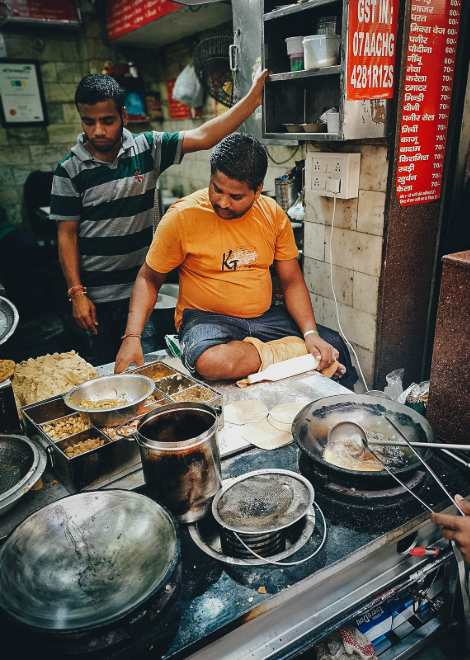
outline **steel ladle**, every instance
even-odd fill
[[[345,421],[337,423],[330,431],[328,435],[328,441],[336,442],[347,437],[355,439],[355,434],[358,438],[366,435],[366,441],[378,446],[398,446],[419,447],[431,449],[450,450],[450,449],[470,452],[470,445],[450,443],[420,442],[410,441],[405,437],[403,433],[391,420],[387,415],[384,416],[387,420],[399,434],[404,439],[401,441],[380,439],[375,437],[372,439],[368,437],[366,432],[362,426],[355,422]]]
[[[364,428],[359,423],[347,421],[340,422],[331,429],[328,434],[328,443],[335,443],[348,441],[347,448],[352,456],[357,458],[367,449],[382,465],[386,472],[423,505],[427,509],[432,513],[432,509],[415,493],[394,474],[372,448],[369,443],[378,445],[407,446],[416,456],[436,482],[454,506],[457,508],[461,515],[465,515],[442,482],[432,469],[416,450],[415,447],[436,448],[448,447],[450,445],[445,444],[439,446],[439,443],[430,443],[410,442],[398,426],[392,421],[388,415],[384,415],[388,422],[401,437],[403,442],[370,439]],[[468,451],[470,448],[463,445]],[[460,447],[460,445],[454,445],[454,447]]]

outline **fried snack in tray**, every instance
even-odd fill
[[[176,374],[176,372],[174,369],[168,366],[163,363],[157,363],[144,366],[140,372],[156,381],[165,377]]]
[[[96,400],[84,399],[79,402],[80,408],[85,409],[90,409],[95,410],[114,408],[126,406],[128,403],[127,399],[106,399]]]
[[[194,381],[190,380],[181,374],[177,374],[163,379],[157,382],[157,388],[166,394],[172,396],[177,393],[192,386]]]
[[[35,358],[31,358],[20,363],[16,367],[13,383],[13,387],[18,403],[22,406],[34,403],[67,392],[73,387],[96,377],[96,369],[88,363],[74,351],[70,352],[49,354]]]
[[[12,377],[14,373],[16,364],[13,360],[1,359],[0,362],[0,383],[5,380]]]
[[[41,426],[42,430],[51,438],[55,441],[63,439],[69,436],[77,434],[90,428],[90,421],[87,415],[78,413],[46,423]]]
[[[216,395],[213,391],[208,388],[198,385],[196,385],[183,391],[172,395],[172,400],[179,402],[198,402],[209,401],[213,399]]]
[[[101,430],[113,440],[117,440],[123,437],[128,437],[132,435],[137,429],[140,418],[136,418],[127,423],[117,427],[102,427]]]
[[[91,437],[84,440],[82,440],[63,449],[63,451],[67,457],[72,458],[79,455],[96,448],[100,447],[104,445],[104,440],[100,438],[95,437]]]

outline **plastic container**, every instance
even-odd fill
[[[304,69],[304,55],[303,50],[302,52],[291,54],[289,55],[290,65],[290,71],[300,71]]]
[[[304,36],[293,36],[285,39],[287,50],[288,56],[298,54],[300,53],[303,57],[303,42]]]
[[[339,59],[339,36],[335,35],[312,35],[304,37],[303,41],[304,55],[304,63],[305,69],[312,69],[323,68],[336,65]]]
[[[340,123],[339,120],[339,112],[326,112],[327,126],[327,133],[339,134]]]
[[[318,19],[317,24],[316,34],[321,35],[336,35],[336,23],[337,19],[336,16],[325,16]]]

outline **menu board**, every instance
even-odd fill
[[[457,46],[459,34],[462,0],[413,0],[411,7],[411,19],[406,60],[396,182],[396,189],[399,205],[405,206],[436,201],[440,198],[447,137],[447,133],[452,94]]]
[[[181,9],[182,5],[168,0],[107,0],[106,20],[107,32],[109,39],[116,39],[125,35],[157,19]]]
[[[371,99],[387,99],[393,97],[396,42],[398,24],[399,0],[349,0],[348,7],[347,58],[346,77],[346,98],[350,100]]]
[[[78,24],[80,19],[74,0],[8,0],[8,3],[2,3],[6,7],[2,9],[2,13],[6,12],[6,20],[14,22],[28,21],[29,22],[39,22],[71,24]]]

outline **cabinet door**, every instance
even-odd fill
[[[231,64],[234,82],[234,97],[237,101],[248,92],[252,82],[253,74],[261,65],[261,50],[262,0],[232,0],[234,39],[231,49]],[[262,138],[262,110],[260,106],[243,124],[240,128],[240,132]]]

